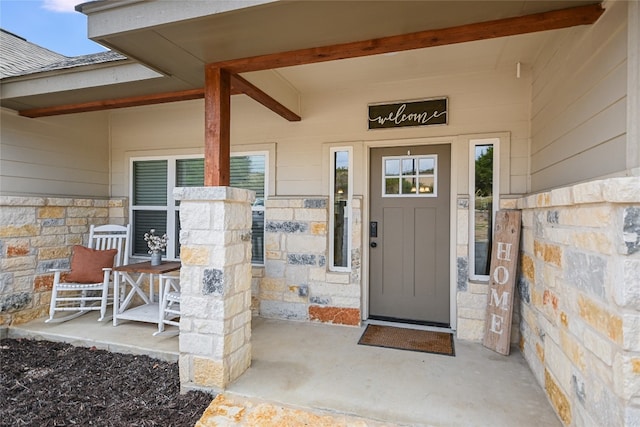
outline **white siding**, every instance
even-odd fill
[[[109,197],[109,162],[108,113],[90,113],[35,119],[20,117],[15,112],[3,109],[1,113],[2,125],[0,129],[1,150],[0,155],[0,194],[5,195],[87,196],[85,197]]]
[[[626,2],[615,2],[607,5],[607,11],[594,26],[578,27],[559,32],[559,36],[543,49],[534,65],[532,106],[531,185],[534,192],[607,176],[625,173],[626,137],[627,45]]]
[[[510,135],[511,147],[502,147],[504,179],[503,191],[518,194],[526,193],[527,159],[529,141],[530,75],[525,71],[519,80],[515,75],[515,68],[501,70],[434,77],[428,77],[428,70],[424,70],[425,77],[411,80],[355,87],[319,93],[303,93],[301,97],[301,122],[292,123],[288,122],[246,96],[233,96],[232,101],[232,151],[242,151],[244,145],[275,144],[276,184],[269,192],[273,195],[285,196],[298,195],[305,196],[326,195],[328,191],[323,150],[327,143],[340,143],[362,147],[363,142],[423,138],[450,138],[460,135],[506,132]],[[116,110],[111,113],[113,158],[113,196],[128,196],[129,157],[197,153],[203,153],[204,117],[202,101],[190,101],[172,104]],[[425,98],[448,95],[450,104],[449,125],[444,126],[367,131],[367,105],[371,103]],[[362,194],[366,177],[361,166],[355,173],[354,188],[356,194]],[[455,159],[465,171],[468,166],[467,149],[463,148],[464,157]],[[459,193],[466,193],[466,179],[460,179]],[[463,144],[464,138],[458,138],[457,143]]]

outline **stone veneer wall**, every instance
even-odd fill
[[[263,270],[254,267],[253,294],[253,308],[263,317],[297,320],[306,320],[349,325],[359,325],[361,318],[361,235],[362,229],[361,198],[354,198],[352,205],[351,260],[352,268],[350,272],[331,272],[328,266],[329,235],[328,208],[328,198],[277,197],[266,200],[265,227],[265,265]]]
[[[517,206],[523,213],[523,228],[519,288],[521,311],[521,349],[538,381],[545,390],[554,408],[566,426],[640,426],[640,178],[616,178],[576,185],[519,199]]]
[[[0,196],[0,326],[8,326],[22,323],[44,316],[48,313],[53,278],[53,274],[47,271],[51,268],[68,268],[73,245],[87,243],[90,224],[100,225],[110,223],[125,224],[127,213],[127,203],[125,199],[98,199]]]

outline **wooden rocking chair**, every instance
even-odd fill
[[[170,275],[161,275],[160,280],[162,284],[163,293],[160,297],[161,299],[160,303],[161,319],[158,326],[158,331],[153,334],[154,336],[161,335],[175,335],[179,334],[180,301],[181,297],[180,280],[180,276]],[[170,325],[178,327],[170,330],[165,330],[166,325]]]
[[[53,323],[70,320],[91,311],[100,311],[99,321],[106,320],[106,313],[108,301],[113,299],[113,295],[109,296],[109,288],[113,288],[113,278],[112,267],[128,264],[130,239],[131,231],[130,226],[112,225],[95,226],[91,224],[88,247],[78,245],[74,246],[70,270],[58,269],[51,269],[54,273],[54,280],[50,305],[49,318],[44,322]],[[60,317],[53,317],[59,311],[75,313]],[[68,274],[63,275],[66,270]]]

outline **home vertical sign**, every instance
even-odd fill
[[[489,290],[483,345],[503,355],[508,355],[510,351],[510,339],[517,263],[519,256],[519,248],[521,221],[521,212],[517,210],[500,210],[496,214],[491,259]]]

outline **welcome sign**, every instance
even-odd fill
[[[421,126],[444,125],[448,124],[448,98],[444,97],[394,103],[371,104],[368,106],[369,114],[369,118],[368,129],[380,129]]]

